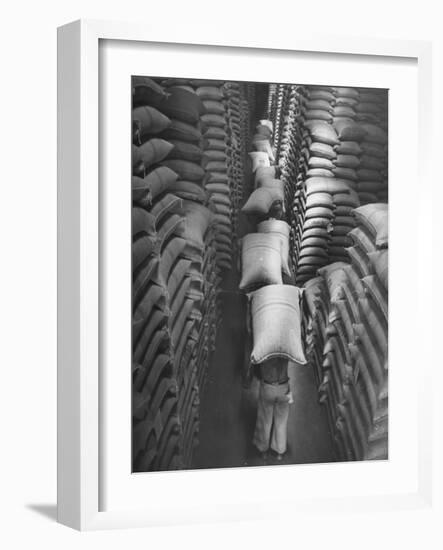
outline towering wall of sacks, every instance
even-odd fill
[[[341,262],[334,263],[318,270],[317,275],[306,283],[304,321],[305,350],[310,364],[314,366],[319,387],[320,400],[325,403],[341,460],[383,459],[388,457],[388,227],[387,204],[378,203],[359,207],[354,212],[356,227],[348,234],[353,243],[349,250],[351,259],[349,264]]]
[[[210,81],[133,77],[133,150],[132,157],[133,231],[133,467],[135,471],[143,471],[184,468],[191,465],[193,449],[198,442],[199,416],[199,394],[204,386],[206,371],[214,349],[217,327],[220,317],[217,308],[217,296],[224,272],[231,268],[236,241],[237,214],[242,200],[246,145],[250,122],[249,105],[251,93],[242,84]]]
[[[290,149],[297,160],[286,185],[287,207],[290,213],[289,219],[293,237],[292,258],[296,271],[296,284],[302,284],[314,276],[318,268],[335,261],[349,261],[346,249],[351,244],[347,235],[354,226],[351,210],[363,204],[387,200],[387,92],[352,88],[342,88],[311,86],[292,87],[281,85],[270,91],[276,96],[270,102],[270,117],[280,126],[282,120],[290,120],[293,115],[292,105],[298,104],[300,112],[292,124],[293,130],[280,132],[276,146],[278,151]],[[285,102],[285,97],[292,93],[292,102]],[[281,158],[283,169],[289,170],[286,163]]]
[[[388,439],[387,393],[388,376],[387,365],[388,301],[387,260],[388,138],[387,91],[379,90],[321,86],[271,85],[267,116],[275,123],[274,144],[278,164],[285,187],[285,209],[290,228],[290,262],[297,286],[305,286],[303,325],[308,363],[315,366],[319,390],[319,399],[326,405],[339,456],[343,460],[387,457]]]

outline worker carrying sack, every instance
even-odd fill
[[[253,215],[264,216],[268,214],[274,206],[278,203],[283,207],[284,196],[280,188],[261,187],[253,192],[246,203],[242,208],[242,212],[249,215]]]
[[[269,167],[270,165],[270,159],[267,153],[263,152],[251,152],[250,151],[249,156],[251,158],[252,164],[252,172],[254,173],[260,167]]]
[[[289,242],[290,226],[285,221],[281,220],[270,219],[262,222],[257,225],[257,229],[259,233],[264,233],[276,235],[280,238],[281,244],[281,256],[282,270],[286,275],[291,276],[291,273],[289,265]]]
[[[260,289],[250,294],[253,338],[253,349],[251,355],[251,361],[254,365],[275,357],[282,357],[299,364],[307,364],[303,349],[301,335],[301,321],[300,308],[301,290],[293,285],[271,284]]]
[[[259,167],[255,172],[255,176],[254,180],[255,184],[255,187],[261,187],[260,183],[264,180],[266,180],[270,178],[272,179],[276,179],[277,175],[276,167],[274,166],[269,166],[267,167]]]
[[[263,126],[267,126],[272,133],[273,131],[273,122],[269,120],[260,120],[259,123],[259,125]]]
[[[263,152],[267,154],[271,162],[275,162],[275,157],[270,143],[266,140],[254,140],[252,144],[253,144],[253,146],[257,152]]]
[[[239,285],[240,289],[248,288],[262,284],[282,284],[281,240],[278,235],[259,233],[250,233],[245,236],[242,241],[242,277]]]

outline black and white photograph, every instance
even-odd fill
[[[226,81],[149,75],[132,75],[132,165],[132,472],[145,472],[388,460],[388,89],[347,87],[345,83],[315,84]]]

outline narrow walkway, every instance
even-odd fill
[[[296,366],[291,373],[295,378],[295,403],[291,405],[288,427],[288,450],[282,462],[277,462],[273,456],[264,461],[252,445],[251,441],[255,424],[258,382],[255,378],[250,389],[243,389],[242,384],[242,368],[244,353],[245,331],[244,324],[245,314],[245,298],[233,290],[238,288],[236,278],[233,274],[226,287],[233,291],[223,293],[221,298],[223,321],[218,334],[217,345],[204,392],[201,397],[200,418],[200,443],[194,453],[194,468],[213,468],[284,464],[317,463],[335,461],[334,453],[325,409],[318,403],[313,370],[308,366]]]

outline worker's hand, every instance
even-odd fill
[[[287,394],[288,402],[289,404],[293,404],[294,403],[293,396],[292,392],[290,390]]]

